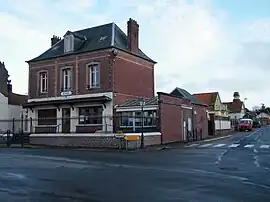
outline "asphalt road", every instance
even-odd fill
[[[210,142],[203,142],[198,145],[190,144],[180,148],[161,151],[135,152],[100,152],[60,149],[17,149],[11,148],[0,149],[0,201],[47,202],[53,201],[112,202],[183,202],[189,201],[216,202],[265,202],[270,201],[270,148],[265,145],[270,145],[270,128],[263,128],[253,132],[244,132],[236,134],[229,138]]]

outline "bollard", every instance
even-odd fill
[[[23,131],[21,131],[20,140],[21,144],[21,148],[25,147],[24,146],[24,135]]]

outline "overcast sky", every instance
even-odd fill
[[[0,0],[0,61],[4,61],[11,77],[15,92],[22,93],[27,93],[28,77],[28,67],[25,61],[34,58],[50,47],[50,39],[52,35],[63,36],[67,30],[73,31],[101,24],[114,22],[126,33],[126,22],[130,16],[140,23],[140,48],[153,59],[158,62],[155,69],[156,91],[162,91],[169,92],[177,86],[185,89],[192,93],[219,91],[222,101],[230,101],[234,91],[239,91],[241,98],[249,98],[246,102],[248,107],[262,103],[270,106],[270,87],[269,83],[270,71],[270,0],[150,0],[138,0],[134,1],[118,0],[80,0],[76,1],[66,0]]]

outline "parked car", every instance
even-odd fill
[[[240,119],[238,126],[238,130],[241,131],[252,131],[253,124],[253,120],[251,119]]]

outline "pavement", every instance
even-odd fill
[[[226,138],[203,142],[189,144],[182,147],[159,151],[153,150],[142,152],[119,152],[115,151],[99,152],[87,150],[63,149],[42,149],[0,148],[0,201],[7,201],[48,202],[52,201],[104,202],[175,202],[206,202],[256,202],[260,201],[265,202],[270,201],[270,148],[266,146],[270,144],[270,127],[265,127],[252,132],[240,132]]]

